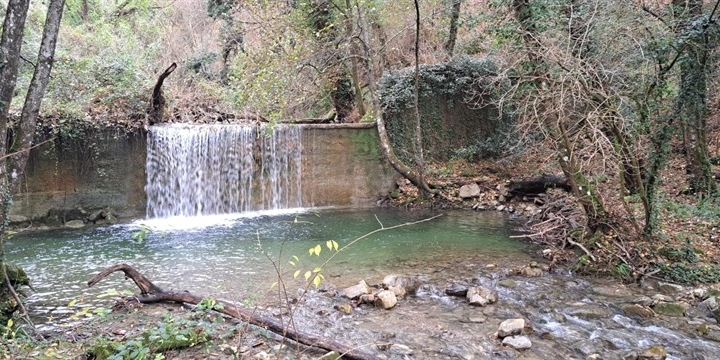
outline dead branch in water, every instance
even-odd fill
[[[218,312],[239,320],[245,321],[253,325],[265,328],[275,333],[305,345],[339,353],[346,359],[368,360],[377,358],[376,354],[363,350],[362,346],[354,347],[331,340],[283,326],[281,322],[275,319],[263,316],[246,309],[241,308],[230,302],[220,300],[216,302],[221,305],[214,310]],[[121,271],[137,285],[141,293],[136,299],[141,303],[173,302],[186,303],[196,305],[200,303],[204,298],[186,291],[166,291],[153,284],[150,280],[128,264],[121,263],[110,266],[95,276],[87,284],[91,287],[114,272]]]

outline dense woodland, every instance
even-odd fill
[[[2,0],[7,9],[0,46],[0,131],[8,134],[2,142],[0,176],[6,210],[15,177],[23,171],[29,147],[40,139],[82,135],[83,129],[114,126],[134,131],[156,121],[188,122],[287,121],[377,122],[385,155],[397,169],[420,189],[413,203],[421,206],[446,197],[438,169],[489,163],[508,169],[498,181],[552,173],[566,179],[569,194],[551,215],[546,212],[528,223],[532,240],[561,249],[556,261],[570,253],[577,269],[617,276],[627,281],[639,281],[645,276],[660,276],[677,282],[717,282],[720,278],[718,259],[718,166],[720,162],[720,122],[717,91],[720,2],[696,0],[427,0],[417,1],[343,0],[214,0],[200,1],[100,0],[32,1]],[[415,109],[417,98],[432,96],[439,88],[421,86],[432,75],[459,92],[467,106],[495,105],[502,135],[457,148],[451,159],[440,161],[424,155],[430,119]],[[384,117],[393,106],[405,109],[417,123],[409,127],[412,149],[400,149],[409,156],[395,156],[392,118]],[[150,119],[151,96],[159,75],[174,62],[178,69],[165,79],[162,89],[163,103],[159,118]],[[431,71],[440,64],[477,77],[469,84],[455,83],[459,77]],[[386,91],[390,85],[398,83],[408,67],[411,75],[400,91]]]

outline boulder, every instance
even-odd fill
[[[393,308],[397,303],[397,298],[393,292],[388,290],[383,290],[377,294],[375,302],[376,306],[381,307],[387,310]]]
[[[517,350],[522,350],[529,349],[532,345],[530,339],[526,336],[511,336],[505,337],[502,341],[503,346],[508,346]]]
[[[104,210],[101,209],[91,213],[86,219],[88,221],[93,223],[99,220],[104,219]]]
[[[498,332],[498,338],[504,338],[508,336],[516,335],[520,335],[525,327],[525,320],[521,318],[517,318],[515,319],[509,319],[504,321],[499,325]]]
[[[8,218],[11,223],[21,223],[26,222],[30,220],[28,217],[20,215],[9,215]]]
[[[466,297],[469,304],[477,306],[483,306],[497,302],[498,298],[498,294],[497,291],[483,287],[469,287],[467,293]]]
[[[463,199],[476,198],[480,196],[481,192],[481,190],[477,183],[472,183],[467,185],[463,185],[459,190],[459,197]]]
[[[393,274],[391,275],[387,275],[383,280],[383,286],[387,289],[393,287],[398,288],[402,288],[407,293],[414,294],[420,286],[420,281],[415,277]]]
[[[675,295],[679,293],[684,290],[683,286],[675,284],[663,282],[659,282],[657,286],[658,290],[664,294],[669,295]]]
[[[362,279],[358,284],[344,289],[342,292],[342,296],[351,299],[356,299],[362,295],[371,293],[371,290],[367,283]]]
[[[392,344],[388,350],[388,352],[392,353],[393,354],[403,356],[407,356],[412,355],[413,352],[411,348],[405,345],[399,344]]]
[[[387,289],[390,291],[394,293],[397,298],[401,298],[405,296],[406,292],[404,288],[401,287],[391,286]]]

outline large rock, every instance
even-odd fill
[[[530,339],[526,336],[508,336],[503,339],[502,342],[503,345],[511,347],[517,350],[522,350],[529,349],[532,345]]]
[[[499,338],[504,338],[508,336],[516,335],[520,335],[525,327],[525,320],[521,318],[517,318],[515,319],[509,319],[504,321],[500,324],[498,330],[498,334],[497,332]]]
[[[358,284],[344,289],[342,292],[343,296],[350,299],[356,299],[362,295],[371,293],[371,289],[365,281],[361,280]]]
[[[459,190],[459,197],[463,199],[476,198],[480,196],[481,192],[481,190],[477,183],[471,183],[473,184],[463,185]]]
[[[468,288],[467,286],[455,283],[452,284],[445,289],[445,294],[450,296],[465,297],[467,296]]]
[[[467,293],[466,297],[469,304],[477,306],[483,306],[497,302],[498,295],[497,291],[483,287],[469,287]]]
[[[83,228],[85,225],[83,221],[84,220],[71,220],[65,223],[65,227],[70,228]]]
[[[624,304],[621,309],[627,315],[631,317],[645,319],[651,318],[654,314],[652,310],[645,306],[638,304]]]
[[[383,286],[386,288],[399,288],[404,289],[405,293],[414,294],[420,286],[420,281],[415,277],[393,274],[391,275],[387,275],[383,280]]]
[[[688,306],[687,304],[679,302],[660,302],[652,309],[658,314],[670,316],[681,317],[685,315],[685,311],[687,310]]]
[[[639,353],[637,359],[640,360],[665,360],[667,356],[667,352],[663,346],[656,345],[644,350]]]
[[[381,307],[387,310],[393,308],[397,303],[397,298],[395,294],[391,291],[387,290],[383,290],[377,294],[375,302],[376,306]]]

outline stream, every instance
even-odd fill
[[[568,269],[557,269],[532,278],[514,271],[540,259],[535,254],[540,250],[509,237],[517,225],[503,213],[488,212],[450,211],[433,220],[392,229],[387,228],[429,218],[440,213],[386,209],[352,210],[324,209],[297,209],[226,216],[148,220],[102,228],[21,233],[6,241],[7,260],[26,269],[35,290],[29,295],[28,306],[41,330],[52,330],[74,325],[83,320],[73,315],[88,308],[110,308],[116,300],[109,294],[137,291],[133,283],[116,273],[90,289],[85,282],[107,266],[122,262],[131,264],[161,288],[187,290],[197,294],[254,305],[270,314],[281,312],[275,302],[277,291],[272,285],[279,279],[272,263],[276,263],[289,294],[298,297],[307,288],[302,273],[320,266],[335,252],[327,248],[327,240],[335,240],[341,249],[322,269],[325,279],[317,290],[311,286],[297,307],[296,320],[301,329],[351,344],[374,346],[378,341],[403,345],[404,352],[383,351],[378,357],[390,359],[586,359],[597,354],[604,359],[620,358],[657,344],[665,348],[669,359],[715,359],[720,352],[720,343],[697,333],[699,328],[720,334],[716,321],[696,310],[679,317],[660,315],[645,319],[625,312],[622,305],[638,303],[642,299],[682,300],[692,288],[662,295],[657,284],[625,287],[613,281],[574,276]],[[416,294],[400,299],[396,307],[387,311],[367,305],[357,306],[349,316],[334,309],[339,304],[352,303],[339,295],[342,289],[364,280],[369,284],[378,284],[390,273],[417,278],[421,284]],[[532,347],[520,353],[502,345],[493,336],[503,319],[523,318],[530,322]],[[452,284],[479,285],[497,290],[499,302],[485,307],[469,306],[465,298],[446,296],[445,289]],[[142,241],[133,240],[133,234],[143,226],[151,229]],[[346,249],[344,245],[379,229]],[[319,244],[322,250],[319,256],[308,252]]]

